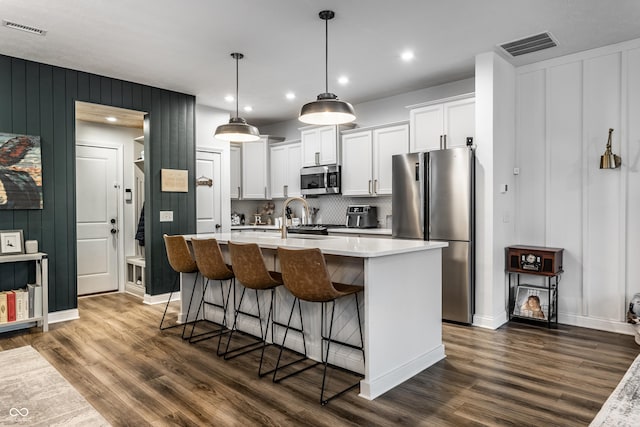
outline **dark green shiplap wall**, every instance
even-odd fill
[[[196,233],[195,196],[195,97],[138,84],[0,55],[0,132],[35,135],[41,136],[44,209],[40,210],[0,210],[0,230],[23,229],[25,240],[38,240],[40,250],[49,254],[49,312],[77,308],[77,296],[75,170],[75,100],[148,112],[145,124],[145,191],[146,195],[145,216],[145,247],[147,262],[147,292],[154,295],[170,291],[173,275],[166,259],[162,234]],[[0,291],[23,286],[35,275],[26,263],[13,264],[0,264]],[[164,193],[160,191],[160,172],[162,168],[189,170],[189,193]],[[159,223],[160,210],[174,210],[173,223]]]

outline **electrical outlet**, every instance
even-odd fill
[[[173,211],[160,211],[160,222],[173,222]]]

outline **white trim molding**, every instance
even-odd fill
[[[80,318],[79,311],[76,307],[76,309],[72,309],[53,312],[48,313],[48,323],[50,324],[63,322],[72,320],[76,320]]]

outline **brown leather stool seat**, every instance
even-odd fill
[[[298,304],[298,310],[301,314],[300,301],[315,302],[322,304],[321,317],[322,362],[324,366],[323,377],[320,396],[320,403],[324,405],[334,398],[359,385],[359,381],[326,399],[324,395],[330,345],[334,343],[362,351],[364,361],[364,345],[358,298],[357,293],[363,290],[362,286],[352,285],[332,282],[326,264],[324,256],[318,248],[304,249],[287,249],[279,247],[278,252],[283,281],[285,286],[295,298],[293,303],[283,341],[273,377],[273,382],[278,382],[288,377],[299,373],[314,366],[308,366],[278,379],[277,374],[282,353],[296,303]],[[357,316],[361,343],[359,346],[332,339],[332,332],[334,319],[336,299],[352,295],[355,297]],[[328,328],[328,335],[326,334],[325,307],[328,302],[332,303],[330,318]],[[324,345],[326,341],[326,350]]]
[[[188,310],[186,315],[184,324],[177,324],[170,326],[163,326],[169,304],[173,293],[179,291],[180,284],[179,279],[180,273],[196,273],[196,277],[194,283],[194,288],[198,278],[198,268],[197,264],[193,258],[186,241],[182,235],[171,236],[164,234],[163,239],[165,243],[166,252],[168,261],[171,267],[176,273],[167,303],[158,329],[162,330],[183,326],[183,331],[182,335],[184,339],[184,334],[188,320]]]
[[[218,348],[218,353],[228,359],[256,350],[261,349],[262,353],[258,373],[260,377],[272,372],[262,372],[262,367],[264,356],[264,350],[267,345],[267,335],[270,328],[273,342],[273,332],[272,317],[275,299],[275,289],[282,284],[282,278],[280,273],[271,271],[267,269],[262,253],[258,245],[251,243],[238,243],[229,241],[228,246],[232,264],[237,279],[243,286],[239,300],[234,299],[237,303],[234,309],[234,319],[226,346],[222,353]],[[230,350],[229,348],[235,332],[239,315],[247,316],[258,321],[260,328],[260,337],[251,336],[260,341],[240,346]],[[257,314],[242,310],[242,304],[247,289],[254,290]],[[258,291],[270,291],[270,300],[267,318],[263,329],[263,322]]]
[[[224,261],[220,247],[216,239],[197,239],[193,238],[191,242],[194,252],[195,258],[202,276],[207,279],[203,286],[202,294],[195,319],[197,321],[204,321],[218,326],[216,329],[207,331],[194,335],[194,331],[196,327],[196,323],[194,321],[189,338],[189,342],[192,343],[215,337],[219,337],[223,334],[229,332],[227,325],[227,316],[226,316],[230,292],[234,285],[235,276],[231,266],[227,265]],[[199,319],[201,310],[203,312],[205,306],[216,308],[222,310],[222,321],[219,323],[205,319]],[[206,296],[210,281],[214,280],[219,282],[220,296],[221,301],[217,302],[212,300],[207,300]],[[225,280],[230,282],[225,297],[224,288],[224,284]],[[190,308],[193,299],[194,293],[193,291],[189,303]]]

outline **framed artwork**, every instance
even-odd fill
[[[0,255],[4,255],[23,254],[24,250],[23,231],[21,230],[4,230],[0,232]]]
[[[43,209],[41,152],[41,144],[39,136],[0,133],[0,209]]]

